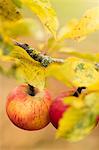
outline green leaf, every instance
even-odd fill
[[[39,18],[45,27],[56,37],[56,32],[58,28],[58,21],[56,15],[56,13],[52,7],[49,1],[50,0],[21,0],[21,1],[25,6],[30,8]]]

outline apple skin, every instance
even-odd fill
[[[76,90],[76,88],[72,88],[68,90],[67,91],[62,93],[58,96],[57,96],[51,105],[49,115],[50,113],[50,120],[53,125],[57,130],[58,126],[58,123],[59,121],[62,117],[63,113],[67,110],[68,110],[69,107],[70,109],[70,105],[64,104],[63,100],[65,99],[63,98],[70,96],[74,94]]]
[[[6,107],[6,111],[9,118],[13,124],[22,129],[27,130],[33,131],[34,130],[38,130],[43,128],[48,125],[50,121],[49,116],[49,109],[52,102],[52,99],[50,93],[49,94],[48,90],[41,90],[43,91],[37,90],[35,96],[32,96],[28,94],[28,85],[24,84],[17,87],[10,93],[7,99]]]

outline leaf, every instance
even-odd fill
[[[64,41],[59,42],[58,40],[55,41],[54,37],[50,37],[52,38],[49,38],[47,44],[45,45],[49,55],[53,55],[56,51],[57,53],[57,49],[59,51],[61,48],[66,46],[66,42]],[[45,47],[44,46],[44,48],[45,48]]]
[[[62,137],[67,134],[71,129],[72,131],[72,129],[77,123],[79,121],[83,114],[81,110],[75,109],[71,108],[73,109],[69,109],[68,112],[65,112],[62,118],[59,123],[59,127],[56,134],[56,137]]]
[[[57,78],[56,79],[61,81],[65,84],[67,85],[65,86],[74,87],[73,83],[72,85],[72,80],[68,78],[68,77],[65,71],[65,74],[64,72],[62,68],[63,68],[64,64],[52,64],[50,65],[49,66],[47,70],[47,74],[48,78],[50,76]]]
[[[19,61],[19,70],[18,70],[21,74],[21,79],[23,76],[23,78],[26,82],[27,83],[31,85],[40,89],[43,89],[45,85],[45,68],[41,66],[41,64],[40,63],[33,60],[22,48],[16,48],[16,50],[15,48],[11,54],[11,56],[18,59]]]
[[[80,19],[76,25],[75,24],[74,22],[74,27],[72,24],[72,29],[70,25],[70,30],[67,31],[69,32],[65,32],[62,38],[63,39],[71,39],[76,40],[85,38],[86,36],[96,31],[97,30],[99,30],[99,7],[96,7],[92,8],[86,11],[82,18]]]
[[[64,35],[72,30],[73,27],[77,25],[78,21],[77,19],[72,19],[69,21],[62,27],[60,29],[57,36],[59,40],[64,38]]]
[[[56,38],[56,32],[58,28],[58,20],[56,16],[56,13],[52,7],[49,1],[50,0],[21,0],[21,1],[25,6],[30,8],[39,18],[45,27],[47,27],[47,28]]]
[[[92,84],[98,81],[99,81],[99,72],[97,72],[96,68],[95,70],[95,65],[92,63],[85,61],[81,59],[73,58],[69,58],[67,61],[67,63],[65,65],[66,68],[65,71],[68,71],[67,74],[70,74],[69,71],[70,73],[71,71],[71,75],[68,76],[72,79],[73,84],[76,86],[83,86],[87,87]],[[68,66],[68,70],[67,68]]]
[[[89,106],[86,104],[85,106],[84,100],[79,99],[81,98],[77,98],[73,96],[71,97],[65,98],[65,103],[68,104],[68,102],[71,102],[71,104],[69,103],[71,105],[69,109],[64,113],[62,118],[59,122],[59,127],[56,134],[57,137],[61,137],[65,138],[69,141],[75,142],[73,141],[78,141],[86,137],[92,130],[95,127],[96,123],[96,115],[91,109],[91,107],[87,108],[86,106]],[[82,105],[79,105],[80,104]]]
[[[64,48],[65,49],[61,49],[60,52],[64,53],[71,56],[78,57],[79,58],[88,60],[94,62],[99,62],[99,53],[93,54],[95,53],[83,53],[75,51],[74,49]]]
[[[75,57],[71,57],[71,58],[66,59],[64,63],[61,65],[54,66],[54,65],[49,67],[49,75],[52,75],[53,76],[67,85],[70,86],[70,85],[76,87],[74,86],[78,87],[82,86],[87,87],[90,85],[95,83],[99,81],[99,72],[96,70],[95,65],[96,64],[80,59]]]
[[[20,11],[12,1],[13,0],[0,0],[0,24],[2,21],[2,24],[4,20],[4,22],[11,21],[16,21],[22,17],[21,14],[21,12]]]
[[[98,117],[99,115],[99,87],[97,92],[96,90],[95,92],[95,88],[94,91],[91,91],[87,94],[86,95],[84,99],[85,103],[86,103],[87,107],[90,107],[91,111],[92,112],[96,114]]]
[[[64,103],[72,106],[79,109],[80,107],[81,109],[84,105],[84,101],[79,97],[79,98],[74,96],[71,96],[64,98]]]
[[[22,4],[20,0],[12,0],[15,5],[19,8],[23,7],[22,6]]]
[[[68,47],[65,51],[65,49],[60,51],[68,55],[76,57],[83,59],[90,60],[91,61],[95,61],[95,60],[97,56],[94,54],[87,53],[83,53],[71,50],[72,51],[68,51]],[[66,52],[66,50],[67,50],[67,51]]]
[[[64,139],[65,137],[68,141],[75,142],[83,139],[91,133],[93,129],[96,125],[96,115],[92,114],[94,113],[88,112],[84,115],[87,115],[82,117],[81,118],[73,128],[70,132],[67,133],[67,135],[64,135]]]
[[[96,82],[88,86],[87,90],[90,92],[91,91],[99,91],[99,81]]]
[[[73,127],[74,127],[84,114],[84,113],[81,108],[78,108],[78,109],[74,107],[71,106],[68,110],[69,111],[66,111],[63,115],[62,119],[60,119],[59,123],[59,127],[57,132],[56,135],[57,137],[61,137],[65,134],[66,134],[70,131],[71,131]],[[75,99],[75,96],[73,100],[73,98],[72,96],[72,102],[76,100],[78,101],[78,98]],[[68,100],[69,102],[69,98],[71,102],[71,97],[69,97],[66,99],[68,99],[67,102]],[[65,98],[65,102],[66,100]]]
[[[14,59],[8,55],[6,56],[7,55],[2,55],[1,57],[0,55],[0,60],[4,62],[10,62],[14,61]]]
[[[35,25],[32,19],[21,19],[16,22],[11,24],[12,23],[9,23],[5,24],[4,29],[5,30],[6,28],[6,35],[7,33],[9,37],[10,36],[12,38],[14,38],[20,36],[25,36],[34,34],[32,32],[32,31],[35,26]],[[5,31],[4,32],[5,34]]]

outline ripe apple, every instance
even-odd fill
[[[26,130],[30,130],[30,131],[34,130],[38,130],[47,126],[50,121],[49,116],[49,109],[52,102],[52,100],[51,96],[48,91],[49,90],[40,90],[33,87],[29,85],[25,84],[17,87],[9,94],[6,105],[6,111],[9,118],[12,122],[13,124],[22,129]]]
[[[76,89],[78,88],[72,88],[63,93],[62,93],[57,97],[56,97],[54,101],[51,105],[49,115],[50,113],[50,120],[54,127],[57,128],[58,128],[58,123],[59,121],[62,117],[63,113],[67,110],[68,110],[69,107],[70,109],[70,105],[66,104],[65,105],[63,101],[65,97],[72,96],[72,95],[78,97],[78,94],[81,93],[82,88],[83,89],[85,89],[85,87],[79,87],[81,88]]]

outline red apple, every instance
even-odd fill
[[[70,89],[65,92],[61,94],[57,97],[56,98],[52,104],[50,108],[50,113],[49,111],[50,116],[50,120],[54,127],[57,128],[58,128],[58,123],[60,119],[61,119],[64,112],[64,111],[69,110],[67,109],[71,106],[69,105],[64,104],[63,100],[64,100],[65,97],[73,95],[75,93],[76,96],[77,93],[74,92],[76,91],[76,88],[71,88],[73,89]]]
[[[51,96],[48,91],[49,90],[43,90],[41,91],[37,89],[32,87],[25,84],[26,85],[21,85],[13,90],[9,95],[7,100],[6,107],[6,111],[9,118],[13,123],[13,124],[22,129],[27,130],[37,130],[45,127],[50,122],[49,115],[49,109],[52,102]]]

